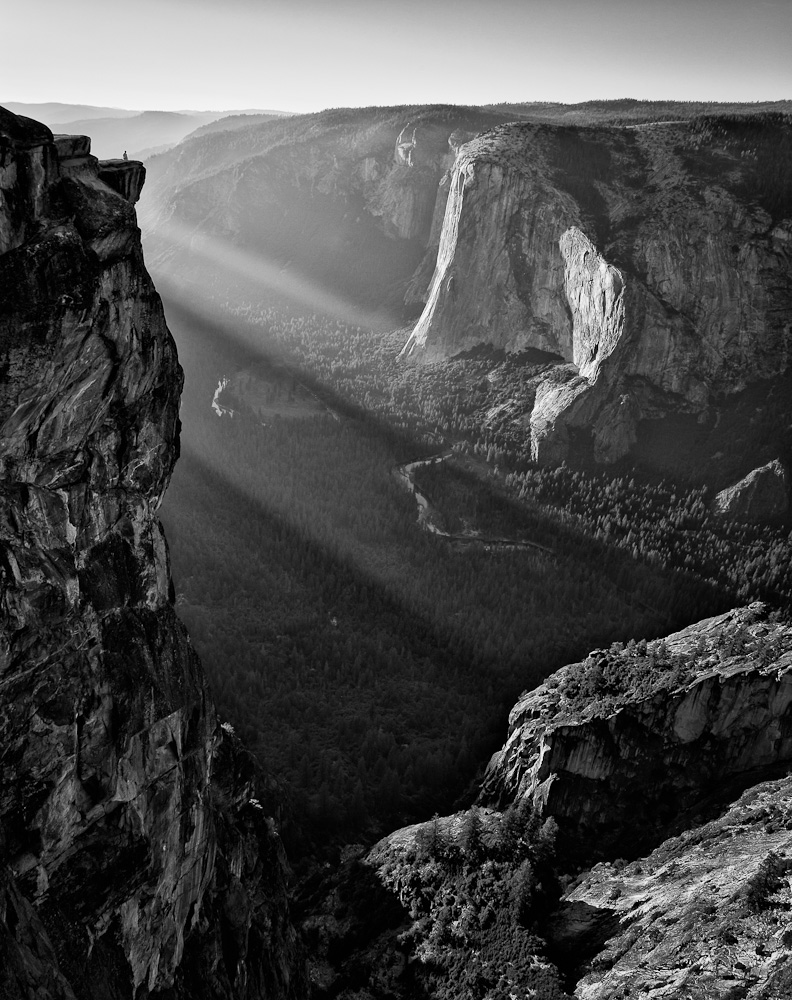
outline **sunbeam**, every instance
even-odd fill
[[[268,299],[285,300],[305,311],[314,311],[351,325],[380,329],[394,326],[393,317],[383,310],[375,311],[363,309],[350,299],[329,291],[318,283],[286,266],[275,262],[257,250],[240,248],[229,240],[214,234],[210,235],[171,216],[160,224],[144,241],[152,268],[156,270],[157,284],[169,294],[194,295],[198,291],[204,301],[213,301],[211,294],[196,279],[207,273],[217,288],[244,284],[252,297],[262,300]],[[178,276],[189,275],[187,282]]]

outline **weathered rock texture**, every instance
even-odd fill
[[[792,995],[792,937],[789,930],[790,886],[788,873],[792,867],[792,779],[787,778],[754,787],[716,819],[665,842],[647,858],[631,864],[601,863],[580,879],[567,895],[555,919],[547,926],[556,952],[577,963],[575,996],[583,1000],[611,1000],[616,997],[639,996],[662,1000],[681,1000],[685,998],[772,1000]]]
[[[785,516],[789,508],[789,494],[788,477],[781,461],[775,460],[754,470],[737,483],[719,492],[714,499],[713,507],[717,512],[739,520],[759,522],[775,520]]]
[[[615,461],[632,447],[640,421],[658,419],[668,412],[704,414],[713,401],[788,370],[792,345],[792,205],[781,165],[789,154],[792,126],[786,117],[722,120],[609,129],[581,129],[523,124],[503,125],[461,147],[453,168],[436,265],[427,303],[404,351],[434,361],[484,343],[513,352],[532,347],[558,354],[579,376],[559,393],[556,383],[539,386],[531,428],[534,459],[555,462],[568,455],[570,431],[590,433],[596,459]]]
[[[156,514],[177,456],[181,373],[159,301],[143,263],[134,209],[144,170],[135,162],[97,163],[85,137],[53,137],[46,128],[0,109],[0,497],[0,822],[1,993],[8,997],[65,998],[294,996],[302,984],[285,899],[285,865],[278,839],[254,798],[255,775],[251,761],[217,721],[197,658],[174,611],[166,543]]]
[[[657,842],[658,834],[687,810],[696,810],[711,798],[722,799],[730,789],[744,787],[792,766],[792,626],[774,621],[759,604],[700,622],[646,648],[612,653],[610,667],[605,667],[605,654],[596,650],[585,663],[567,666],[521,698],[510,714],[508,741],[490,762],[483,786],[483,800],[503,803],[528,797],[542,815],[553,815],[576,854],[591,857],[633,856],[642,848]],[[633,662],[641,665],[622,691],[608,677],[628,676]]]

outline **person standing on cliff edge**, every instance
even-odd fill
[[[127,152],[128,151],[124,150],[123,155],[123,159],[124,161],[128,161],[128,157]]]

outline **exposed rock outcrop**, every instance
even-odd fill
[[[595,457],[611,462],[629,451],[641,420],[659,419],[666,413],[704,413],[715,399],[743,390],[748,383],[781,375],[789,367],[792,338],[789,316],[792,300],[792,207],[775,170],[792,128],[785,118],[743,123],[719,122],[607,129],[577,129],[520,124],[503,125],[461,147],[454,167],[434,274],[426,305],[404,351],[434,361],[484,343],[515,352],[531,347],[560,354],[592,387],[579,386],[574,398],[540,388],[531,434],[535,459],[557,461],[568,453],[569,429],[581,426],[592,432]],[[591,395],[582,417],[580,395]],[[614,432],[611,410],[620,413]]]
[[[593,652],[585,664],[569,665],[522,698],[511,715],[511,735],[505,749],[494,757],[485,780],[485,796],[509,810],[482,808],[396,831],[340,871],[306,926],[315,944],[315,975],[330,995],[352,982],[394,997],[421,995],[422,960],[443,973],[444,995],[466,997],[471,970],[480,986],[498,983],[505,993],[563,997],[558,969],[578,1000],[608,1000],[635,995],[677,1000],[687,997],[769,999],[788,995],[792,986],[792,941],[788,918],[792,864],[792,777],[784,776],[792,765],[792,623],[757,604],[703,621],[663,640]],[[566,874],[560,905],[552,863],[567,872],[571,861],[607,857],[574,879]],[[363,927],[349,904],[365,897],[377,921]],[[534,936],[510,957],[504,942],[516,943],[527,930]],[[500,920],[499,946],[488,947]],[[513,905],[530,894],[530,908]]]
[[[756,782],[792,766],[792,626],[775,621],[759,604],[700,622],[661,641],[614,651],[594,651],[584,663],[567,666],[521,698],[510,714],[508,741],[491,761],[483,785],[483,800],[503,803],[528,797],[542,815],[553,815],[575,853],[585,856],[633,856],[686,811],[698,809],[709,799]]]
[[[737,483],[719,492],[714,499],[713,506],[717,512],[738,520],[760,522],[776,520],[785,516],[789,509],[789,490],[786,472],[780,460],[775,460],[754,470]]]
[[[134,205],[138,200],[145,180],[145,168],[141,162],[137,161],[117,159],[99,161],[99,176],[101,181],[119,193],[128,201]]]
[[[479,160],[477,152],[486,140],[484,136],[460,148],[450,181],[436,265],[425,308],[405,349],[434,361],[485,342],[516,351],[531,346],[572,359],[572,337],[563,290],[564,262],[560,256],[547,252],[548,238],[557,243],[575,209],[574,202],[548,185],[530,161],[515,166],[495,160]],[[509,331],[507,343],[496,331]],[[520,196],[515,198],[514,187],[519,186]],[[520,284],[511,276],[518,271]]]
[[[159,298],[144,267],[134,209],[143,176],[139,163],[98,164],[85,137],[53,137],[46,128],[0,111],[0,496],[0,744],[0,858],[4,963],[0,988],[10,996],[69,998],[294,996],[300,991],[301,973],[285,897],[286,868],[278,838],[254,797],[255,773],[250,758],[217,721],[197,657],[174,611],[166,542],[156,514],[177,456],[181,373]]]
[[[792,942],[789,929],[790,888],[788,872],[792,869],[792,779],[786,778],[754,787],[716,819],[664,843],[648,857],[633,863],[602,863],[576,881],[549,927],[555,950],[577,964],[575,996],[582,1000],[607,1000],[619,996],[645,996],[657,998],[705,997],[709,1000],[743,997],[752,1000],[787,997],[792,991]]]

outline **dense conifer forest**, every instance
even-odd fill
[[[555,847],[556,825],[553,819],[542,822],[525,802],[501,812],[475,807],[447,818],[434,817],[425,824],[395,833],[376,848],[372,857],[345,859],[333,883],[334,926],[354,925],[364,892],[369,924],[377,927],[364,968],[355,953],[345,956],[344,941],[326,935],[330,914],[322,911],[305,923],[312,954],[312,978],[319,996],[345,995],[345,988],[400,1000],[455,1000],[460,997],[485,997],[497,1000],[534,997],[538,1000],[565,1000],[564,979],[545,942],[546,922],[560,896],[563,878],[558,877]],[[328,965],[339,978],[334,982],[327,975]]]
[[[250,742],[272,783],[273,802],[292,852],[321,850],[341,841],[373,839],[389,826],[422,819],[464,801],[482,765],[503,740],[507,712],[520,692],[595,647],[636,637],[652,638],[743,601],[790,599],[789,527],[748,528],[716,519],[709,511],[707,489],[624,472],[533,467],[519,422],[520,388],[552,360],[538,353],[509,358],[481,350],[449,363],[420,367],[397,358],[404,334],[378,332],[272,306],[209,319],[173,302],[167,312],[187,370],[181,457],[164,509],[180,609],[207,667],[221,714]],[[418,468],[415,482],[452,538],[422,530],[415,499],[396,472],[403,463],[442,453],[444,460]],[[215,398],[226,414],[219,418],[210,405],[220,374],[230,379]],[[486,544],[491,537],[534,545]]]

